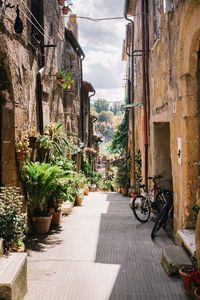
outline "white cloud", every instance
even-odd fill
[[[121,86],[124,84],[123,79],[125,72],[125,63],[121,62],[122,47],[122,43],[125,36],[125,20],[117,20],[97,22],[93,22],[88,20],[78,19],[79,33],[79,42],[85,54],[83,74],[84,80],[91,82],[97,92],[96,98],[104,98],[109,97],[109,100],[121,100],[117,97],[124,98],[124,90]],[[100,1],[90,0],[85,1],[79,0],[73,0],[73,4],[72,11],[78,16],[82,16],[94,18],[123,17],[123,12],[124,0],[98,0]]]

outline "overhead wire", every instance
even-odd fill
[[[41,31],[32,21],[25,12],[21,9],[21,11],[29,21],[37,30],[43,37],[46,37],[49,42],[55,44],[53,40],[49,39],[47,35],[45,34],[43,34],[45,33]]]
[[[23,0],[22,1],[22,2],[30,14],[39,26],[42,30],[43,32],[44,29],[36,18],[28,7]],[[45,35],[43,35],[49,39],[49,41],[50,41],[55,44],[52,38],[47,34]]]
[[[51,63],[47,56],[41,52],[38,48],[36,48],[26,36],[22,33],[20,36],[23,37],[34,50],[39,52],[39,54],[47,59],[48,63]],[[4,18],[8,20],[13,26],[14,24],[14,23],[6,13],[4,13]]]

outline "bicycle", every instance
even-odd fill
[[[152,230],[151,234],[151,238],[154,239],[157,233],[161,227],[162,227],[165,231],[167,223],[169,219],[172,215],[173,209],[173,193],[169,191],[167,191],[167,195],[169,196],[169,199],[167,203],[165,203],[161,210],[155,223]]]
[[[159,175],[155,177],[150,177],[146,178],[153,181],[153,187],[150,192],[147,192],[147,189],[145,184],[143,184],[139,185],[139,188],[143,188],[145,195],[141,194],[137,195],[133,198],[132,204],[132,208],[134,215],[138,221],[144,223],[148,221],[152,210],[159,212],[164,204],[166,203],[166,200],[164,196],[164,190],[160,188],[158,188],[156,181],[158,179],[163,178],[161,177],[163,176]]]

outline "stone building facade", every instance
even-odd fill
[[[141,148],[143,155],[143,177],[161,174],[170,181],[161,183],[174,191],[174,230],[194,227],[192,210],[198,185],[198,171],[200,134],[199,130],[200,112],[199,104],[200,98],[200,25],[199,21],[200,11],[200,2],[196,0],[158,0],[154,1],[136,0],[126,0],[124,13],[134,28],[134,40],[129,49],[133,54],[134,75],[131,79],[134,87],[134,103],[142,103],[141,107],[136,109],[135,104],[129,109],[134,111],[134,121],[130,120],[134,128],[134,138],[135,148]]]
[[[30,128],[36,127],[38,132],[42,132],[45,125],[51,122],[58,122],[63,123],[64,128],[70,131],[74,131],[78,135],[81,99],[81,84],[82,76],[81,61],[84,54],[75,36],[71,30],[65,28],[65,19],[57,1],[53,0],[19,0],[17,6],[15,1],[10,0],[9,4],[5,1],[1,1],[0,6],[0,75],[1,79],[0,86],[0,166],[0,183],[4,185],[14,185],[18,184],[18,173],[19,167],[16,161],[16,141],[20,139],[26,130]],[[56,74],[59,69],[70,69],[74,74],[74,81],[71,90],[64,89],[56,83]]]

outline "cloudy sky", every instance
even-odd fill
[[[96,91],[95,99],[102,98],[112,101],[124,101],[124,87],[125,82],[123,79],[125,76],[125,63],[121,61],[122,53],[122,43],[125,36],[125,20],[116,20],[96,22],[82,19],[78,19],[79,33],[79,42],[86,56],[83,66],[83,74],[84,80],[88,81],[92,84]],[[73,5],[72,8],[72,12],[80,16],[95,18],[119,17],[123,16],[124,0],[89,0],[85,1],[81,0],[72,0]]]

